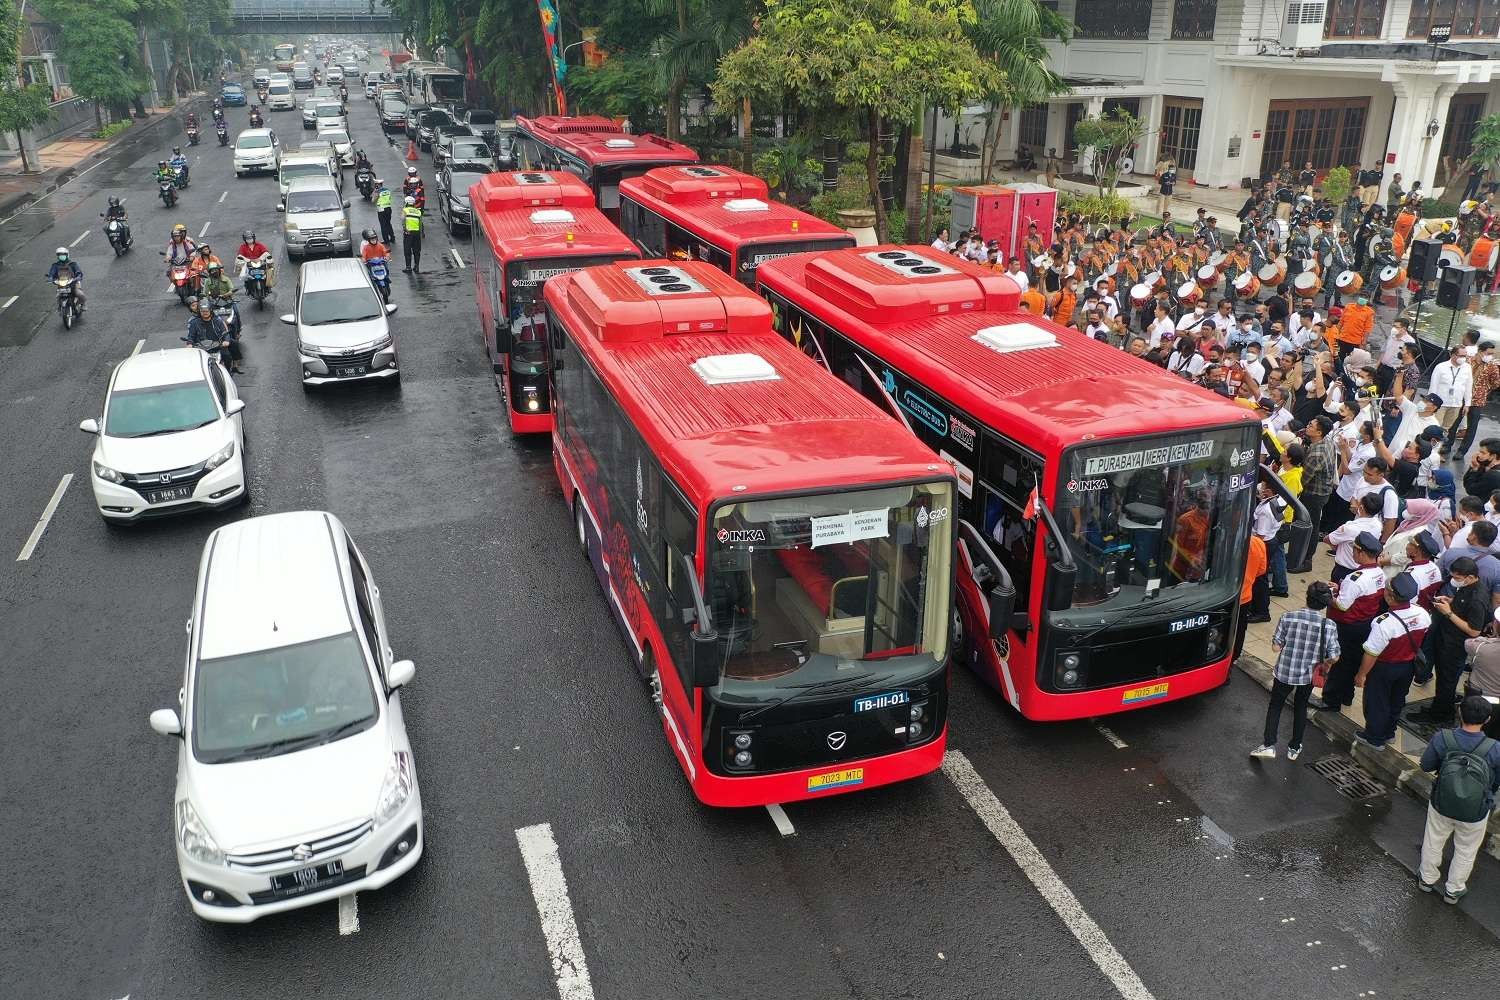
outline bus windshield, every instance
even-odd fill
[[[511,331],[510,370],[518,374],[545,374],[545,310],[542,300],[542,285],[548,278],[621,259],[617,254],[556,259],[515,261],[506,266],[505,303]]]
[[[851,236],[847,239],[826,239],[760,243],[744,246],[739,250],[735,276],[743,283],[754,288],[757,268],[765,262],[792,254],[836,249],[855,246],[854,240]]]
[[[464,77],[457,73],[437,73],[427,77],[427,86],[433,98],[440,101],[461,100],[464,95]]]
[[[1244,546],[1254,482],[1258,427],[1239,427],[1091,444],[1069,450],[1061,467],[1056,516],[1078,565],[1073,607],[1126,607],[1155,589],[1183,593],[1188,586],[1205,586],[1204,599],[1221,599],[1241,586]]]
[[[725,701],[759,703],[786,698],[788,688],[867,682],[898,684],[906,677],[927,673],[946,656],[950,624],[952,490],[947,481],[818,495],[748,500],[719,506],[709,527],[706,600],[723,656],[721,693]]]

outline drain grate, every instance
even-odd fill
[[[1347,756],[1335,754],[1321,759],[1310,765],[1312,770],[1327,778],[1343,796],[1357,801],[1383,795],[1388,789]]]

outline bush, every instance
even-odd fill
[[[908,231],[907,220],[903,209],[894,208],[887,213],[887,232],[884,242],[902,244],[914,241]]]
[[[133,123],[129,118],[106,125],[102,130],[93,133],[95,139],[109,139],[131,127]]]
[[[1324,196],[1335,205],[1341,205],[1347,197],[1351,188],[1351,175],[1347,167],[1337,166],[1328,171],[1321,184]]]
[[[1113,226],[1118,220],[1129,216],[1132,212],[1130,201],[1117,195],[1111,196],[1102,196],[1097,195],[1081,196],[1062,192],[1059,197],[1059,212],[1077,213],[1089,222]]]
[[[1458,216],[1458,203],[1440,200],[1423,199],[1421,213],[1423,218],[1449,218]]]

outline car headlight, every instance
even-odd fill
[[[109,482],[118,484],[123,483],[124,477],[121,473],[95,461],[92,465],[94,473],[97,477]]]
[[[408,800],[414,783],[412,774],[411,755],[406,752],[398,751],[393,754],[393,758],[381,786],[375,807],[374,819],[378,825],[387,822],[398,813]]]
[[[208,458],[205,463],[205,470],[207,471],[215,469],[229,460],[235,453],[235,443],[232,441]]]
[[[388,334],[373,342],[371,346],[373,350],[378,351],[390,348],[393,344],[393,338]]]
[[[176,833],[179,844],[187,855],[195,860],[208,864],[222,864],[224,860],[223,852],[219,848],[187,799],[177,802],[176,815]]]
[[[342,219],[335,220],[333,228],[337,230],[344,230],[348,228],[348,220],[340,218]]]
[[[287,221],[284,225],[285,231],[289,233],[296,233],[299,229],[299,223]]]

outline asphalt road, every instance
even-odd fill
[[[289,329],[276,322],[296,283],[284,263],[275,302],[245,311],[247,429],[255,514],[316,507],[337,512],[358,539],[381,586],[398,656],[415,659],[419,674],[403,697],[426,808],[428,853],[408,877],[344,906],[329,904],[235,928],[204,924],[191,915],[177,878],[170,816],[175,745],[148,730],[147,713],[172,702],[181,677],[183,629],[204,537],[232,514],[167,522],[124,534],[107,531],[92,507],[83,419],[97,414],[109,367],[134,350],[176,346],[187,316],[168,293],[156,251],[179,219],[229,257],[246,225],[280,249],[273,180],[233,178],[228,149],[198,146],[192,186],[173,212],[155,202],[150,170],[172,140],[130,148],[8,225],[0,308],[0,703],[7,711],[0,733],[0,997],[85,1000],[203,997],[799,998],[1316,998],[1465,996],[1500,973],[1500,873],[1488,859],[1459,908],[1418,892],[1408,868],[1421,832],[1419,807],[1402,796],[1347,800],[1307,765],[1336,752],[1314,728],[1300,763],[1251,761],[1266,695],[1244,677],[1200,699],[1089,723],[1029,725],[962,671],[954,676],[949,766],[905,785],[786,807],[794,835],[782,836],[766,810],[716,811],[697,806],[678,771],[593,577],[576,554],[545,441],[515,441],[506,430],[477,331],[466,238],[458,261],[434,218],[422,276],[395,275],[402,386],[304,394]],[[578,935],[558,942],[555,907],[544,920],[516,831],[544,823],[551,829]],[[41,277],[55,245],[71,243],[86,272],[90,312],[65,333]],[[389,179],[402,168],[361,96],[350,99],[354,134]],[[127,196],[137,248],[115,260],[97,219],[109,193]],[[29,561],[14,561],[65,474],[75,476]],[[286,142],[301,142],[297,112],[268,116]],[[356,230],[375,221],[350,184]],[[245,127],[245,109],[229,110],[233,131]]]

